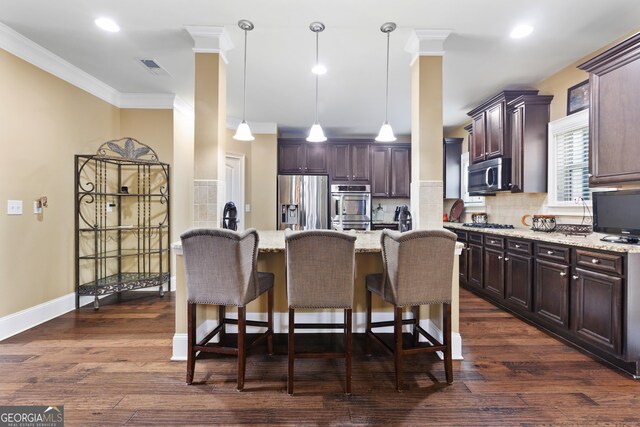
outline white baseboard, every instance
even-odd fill
[[[75,293],[71,293],[58,298],[0,318],[0,341],[10,337],[33,327],[66,313],[75,309]]]
[[[35,306],[0,318],[0,341],[10,337],[76,309],[75,301],[76,297],[76,293],[70,293],[50,301],[45,302]],[[91,296],[80,296],[80,307],[93,303],[95,297]],[[175,292],[175,275],[171,279],[170,290]],[[134,291],[149,291],[149,287]],[[163,286],[166,292],[170,285],[166,284]],[[100,295],[99,299],[105,298],[110,295]]]
[[[171,360],[174,361],[187,361],[187,333],[175,333],[173,339],[173,348]],[[201,323],[196,330],[196,336],[198,341],[204,338],[206,334],[216,326],[217,326],[217,321],[208,319]],[[216,336],[213,341],[215,342],[220,338]]]
[[[296,323],[343,323],[343,310],[339,311],[304,312],[296,313]],[[173,340],[173,352],[171,360],[176,361],[186,360],[187,350],[187,333],[175,333]],[[274,316],[274,333],[288,333],[288,313],[276,312]],[[462,353],[462,340],[459,333],[452,332],[452,356],[454,360],[463,360]],[[355,313],[353,321],[353,333],[364,333],[366,328],[366,313]],[[428,319],[419,321],[421,326],[438,340],[442,340],[443,333],[434,323]],[[209,331],[217,325],[217,320],[207,320],[200,324],[197,330],[197,336],[200,340]],[[372,312],[372,322],[393,320],[392,312]],[[266,321],[267,317],[266,313],[252,313],[246,316],[252,320]],[[298,333],[315,333],[332,331],[328,329],[304,329],[295,331]],[[393,333],[393,326],[375,329],[377,333]],[[230,333],[237,333],[237,325],[228,325],[226,331]],[[247,332],[258,332],[262,328],[254,327],[247,327]],[[406,332],[411,332],[411,325],[404,325],[402,329]],[[408,319],[412,313],[405,313]],[[437,353],[442,358],[443,354]]]
[[[463,360],[462,351],[462,339],[460,333],[456,332],[452,332],[452,360]],[[441,342],[443,338],[443,332],[429,319],[425,319],[420,321],[420,326],[428,332],[428,333]],[[436,352],[441,359],[445,358],[444,357],[443,352]],[[427,340],[424,337],[420,336],[420,341],[422,342]]]

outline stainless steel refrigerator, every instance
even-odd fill
[[[284,229],[289,228],[293,230],[329,229],[328,199],[329,197],[328,176],[298,175],[278,175],[278,194],[277,205],[278,229]]]

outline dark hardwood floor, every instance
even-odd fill
[[[102,305],[98,313],[89,307],[67,314],[0,343],[0,405],[64,405],[66,426],[139,424],[156,425],[258,424],[265,423],[299,425],[335,424],[490,425],[640,425],[640,382],[606,366],[573,349],[467,292],[461,290],[460,319],[464,361],[454,361],[454,385],[446,386],[443,364],[434,354],[406,358],[404,380],[406,391],[398,393],[394,390],[393,360],[373,343],[374,355],[369,357],[363,355],[363,335],[356,334],[354,340],[353,395],[344,396],[343,360],[296,360],[295,396],[286,394],[286,336],[276,336],[276,356],[266,356],[266,347],[248,357],[245,389],[242,393],[235,390],[236,359],[218,355],[196,363],[195,385],[185,385],[185,362],[170,362],[174,322],[172,293],[161,299],[154,293],[128,293],[119,304]],[[303,345],[318,336],[297,340]]]

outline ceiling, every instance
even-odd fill
[[[282,132],[306,132],[314,118],[314,76],[310,70],[314,62],[315,37],[308,27],[312,21],[322,21],[327,28],[320,36],[320,59],[329,72],[319,78],[319,120],[329,136],[375,136],[384,117],[386,39],[379,29],[382,23],[393,20],[399,27],[391,35],[389,107],[389,120],[398,135],[410,135],[410,54],[403,49],[413,28],[454,30],[444,44],[444,127],[457,126],[467,121],[466,113],[485,98],[503,89],[530,86],[595,50],[638,27],[640,20],[640,2],[635,0],[438,0],[368,1],[344,0],[233,0],[134,0],[1,0],[0,21],[55,54],[123,93],[173,93],[193,105],[194,63],[193,40],[184,27],[188,25],[225,26],[236,48],[228,52],[228,116],[238,118],[242,116],[242,84],[243,32],[236,26],[239,19],[249,19],[256,25],[248,40],[247,93],[247,122],[276,122]],[[96,28],[93,20],[101,15],[111,17],[121,26],[120,33],[108,33]],[[154,58],[170,75],[154,76],[137,63],[137,58]],[[531,36],[517,41],[509,37],[510,30],[519,23],[528,23],[536,28]]]

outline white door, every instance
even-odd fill
[[[244,165],[245,159],[244,155],[227,154],[225,163],[226,173],[226,198],[225,203],[231,201],[236,205],[238,216],[238,231],[245,230],[244,215]]]

